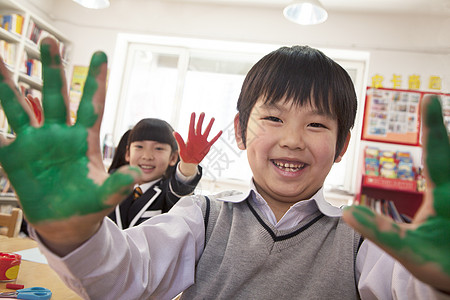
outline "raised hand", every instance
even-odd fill
[[[427,182],[427,189],[422,206],[411,224],[397,224],[387,217],[376,214],[366,207],[360,206],[351,206],[344,211],[344,220],[367,238],[371,240],[404,265],[415,277],[432,286],[443,291],[450,292],[450,146],[448,134],[443,122],[441,107],[437,96],[426,96],[422,104],[423,130],[423,150],[426,162],[425,171]]]
[[[198,165],[208,153],[212,145],[215,143],[222,133],[221,130],[209,143],[207,140],[209,134],[212,126],[214,122],[214,118],[211,119],[208,125],[203,134],[201,132],[203,122],[205,115],[203,112],[199,115],[199,119],[196,127],[194,129],[195,119],[195,113],[192,113],[191,116],[189,130],[188,139],[186,143],[178,132],[174,132],[174,135],[178,144],[180,151],[180,156],[183,162],[188,163],[196,164]]]
[[[76,125],[70,126],[69,105],[66,82],[57,44],[52,38],[45,38],[41,44],[41,53],[43,69],[43,106],[44,116],[42,126],[39,125],[30,106],[16,88],[4,64],[0,62],[0,99],[10,124],[16,134],[15,140],[8,145],[3,144],[0,150],[0,161],[18,197],[28,222],[38,231],[41,236],[56,252],[65,253],[88,238],[98,229],[102,219],[131,189],[132,185],[139,175],[139,171],[131,168],[122,170],[109,177],[104,168],[100,149],[99,132],[104,107],[107,60],[105,53],[98,52],[93,55],[78,112]]]

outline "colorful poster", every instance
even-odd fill
[[[75,123],[77,110],[80,102],[84,86],[88,73],[88,66],[73,66],[72,80],[70,86],[69,94],[70,102],[70,116],[73,125]]]
[[[366,140],[391,143],[413,145],[419,145],[420,117],[419,113],[420,107],[420,101],[423,93],[415,91],[396,90],[376,88],[367,89],[365,110],[363,128],[362,139]]]

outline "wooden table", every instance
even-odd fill
[[[24,285],[26,287],[24,288],[38,286],[47,288],[52,291],[52,300],[57,300],[62,299],[66,300],[75,299],[83,299],[67,287],[53,270],[46,264],[28,261],[22,259],[17,279],[15,283]],[[5,236],[0,236],[0,252],[14,252],[37,247],[37,243],[33,240],[28,238],[9,238]],[[0,292],[11,291],[13,290],[6,289],[6,283],[0,282]]]

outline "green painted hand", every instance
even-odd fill
[[[437,96],[426,96],[422,104],[424,154],[426,159],[427,191],[422,205],[411,224],[396,224],[391,219],[374,213],[366,207],[360,206],[351,206],[344,211],[344,220],[363,235],[378,245],[405,266],[414,276],[428,284],[446,292],[450,292],[450,146],[448,134],[444,125],[440,103]]]
[[[131,168],[125,169],[108,177],[102,162],[99,139],[99,132],[104,106],[107,58],[104,53],[98,52],[93,55],[81,102],[78,111],[76,124],[70,125],[66,82],[57,44],[53,39],[43,39],[41,46],[44,85],[43,90],[43,108],[44,114],[43,123],[39,124],[32,110],[22,95],[18,92],[9,76],[9,72],[1,62],[0,67],[0,99],[10,124],[16,134],[15,140],[9,144],[3,142],[0,151],[0,161],[17,194],[27,219],[32,224],[49,232],[52,227],[38,226],[53,224],[62,225],[65,220],[76,219],[77,224],[64,223],[64,226],[78,227],[81,222],[87,224],[98,224],[104,216],[131,190],[131,186],[139,175],[138,171]],[[95,218],[82,218],[94,214]]]

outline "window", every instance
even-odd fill
[[[112,133],[116,144],[123,133],[141,119],[151,117],[164,119],[172,125],[183,137],[187,137],[189,123],[191,112],[206,112],[206,122],[212,117],[216,118],[211,135],[223,129],[222,137],[214,144],[209,153],[202,162],[203,170],[203,192],[213,192],[224,189],[223,185],[240,186],[247,186],[251,176],[251,171],[248,165],[245,151],[238,150],[235,142],[233,122],[236,111],[236,104],[244,78],[248,71],[262,56],[279,47],[275,45],[266,45],[144,36],[120,35],[110,81],[104,120],[102,127],[103,134]],[[351,179],[354,175],[356,164],[355,154],[357,135],[353,134],[353,142],[343,160],[334,166],[326,182],[328,186],[352,192],[354,184]],[[363,95],[364,62],[357,59],[339,61],[336,57],[327,53],[341,63],[347,69],[359,91],[358,95]]]

